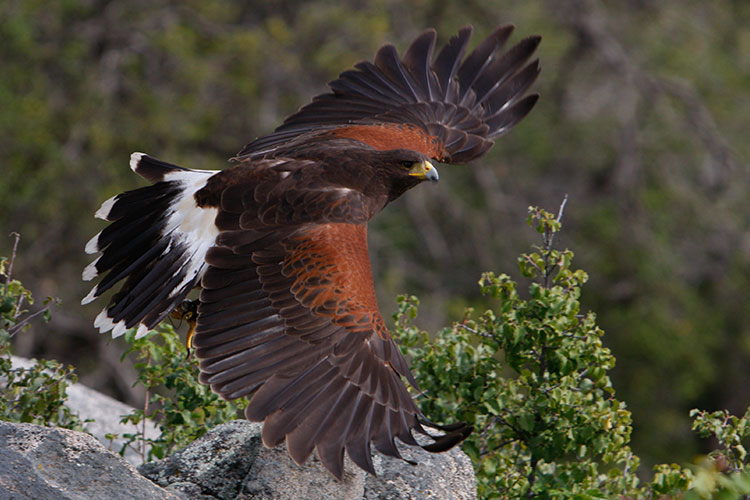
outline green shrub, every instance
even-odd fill
[[[169,323],[164,321],[156,330],[139,339],[135,339],[135,329],[124,334],[129,347],[123,357],[133,356],[138,374],[137,383],[143,385],[147,392],[144,409],[135,409],[121,421],[143,426],[145,417],[151,420],[161,429],[158,438],[147,438],[144,426],[140,432],[123,436],[126,440],[121,453],[129,446],[135,447],[145,460],[161,459],[205,434],[212,426],[238,418],[242,418],[242,412],[248,401],[244,398],[227,402],[198,380],[199,370],[197,360],[188,354],[187,348]]]
[[[30,291],[23,287],[20,281],[13,279],[12,271],[18,239],[17,235],[13,255],[10,259],[0,256],[0,420],[64,427],[69,429],[82,430],[84,422],[65,406],[67,387],[78,380],[72,366],[66,366],[56,361],[48,360],[39,360],[29,368],[18,367],[14,368],[11,359],[11,338],[29,327],[32,320],[42,315],[45,320],[49,319],[50,309],[57,301],[50,298],[46,299],[43,308],[33,313],[26,309],[35,303]]]
[[[482,293],[494,299],[496,306],[480,315],[469,309],[462,320],[431,338],[410,323],[417,313],[417,298],[401,297],[395,332],[412,361],[412,367],[425,396],[420,402],[424,413],[439,421],[463,420],[474,424],[475,432],[462,444],[476,468],[479,498],[599,499],[618,498],[740,498],[750,492],[750,479],[743,442],[750,432],[747,415],[740,420],[723,412],[712,414],[694,412],[696,430],[702,435],[714,435],[721,446],[699,467],[657,466],[653,483],[641,485],[636,472],[640,459],[630,450],[631,416],[624,403],[617,399],[608,374],[616,360],[602,343],[603,332],[596,324],[595,314],[581,312],[579,299],[587,274],[571,267],[573,253],[553,249],[554,235],[560,230],[561,209],[559,216],[531,207],[527,222],[542,235],[542,244],[517,260],[523,276],[531,280],[526,296],[518,292],[518,285],[506,275],[484,274],[479,282]],[[716,464],[728,464],[723,470]]]
[[[687,500],[730,499],[750,499],[750,464],[743,442],[747,445],[750,438],[750,407],[743,416],[739,417],[731,415],[725,410],[708,412],[695,409],[690,412],[693,422],[693,429],[701,437],[714,439],[718,443],[719,447],[700,460],[698,464],[684,467],[674,464],[668,465],[664,464],[655,466],[655,476],[648,491],[656,498],[683,498]]]
[[[614,365],[615,359],[601,341],[602,331],[596,326],[594,313],[581,314],[579,300],[581,287],[587,279],[585,272],[571,269],[572,252],[555,250],[552,246],[554,235],[560,228],[560,221],[545,211],[532,209],[528,220],[543,236],[543,245],[519,258],[519,266],[524,276],[533,280],[524,299],[508,275],[484,274],[480,282],[482,292],[496,301],[496,307],[478,316],[468,311],[464,319],[431,340],[408,322],[416,315],[416,299],[402,299],[396,330],[412,360],[412,366],[427,397],[422,405],[426,414],[445,421],[457,417],[472,423],[476,430],[463,446],[476,465],[479,493],[482,498],[604,498],[634,494],[639,483],[634,473],[639,461],[628,446],[631,429],[630,414],[623,403],[616,399],[608,372]]]

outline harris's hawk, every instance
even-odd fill
[[[439,180],[433,162],[464,163],[485,155],[495,139],[507,132],[533,108],[538,95],[525,95],[539,73],[538,60],[530,61],[541,38],[527,37],[508,50],[502,50],[514,27],[499,27],[466,56],[472,28],[464,27],[433,57],[437,33],[430,29],[418,37],[400,58],[392,44],[379,48],[373,62],[361,62],[329,84],[332,92],[319,95],[270,134],[246,145],[224,171],[189,170],[137,152],[131,156],[130,168],[153,184],[105,200],[96,216],[112,223],[88,242],[86,252],[101,255],[82,272],[86,281],[106,273],[82,303],[89,303],[119,282],[121,286],[95,321],[95,327],[116,337],[133,327],[141,337],[184,302],[191,289],[201,287],[193,345],[200,362],[201,380],[226,399],[252,396],[245,412],[248,420],[264,422],[262,440],[269,448],[286,440],[293,461],[302,464],[315,448],[322,463],[337,477],[342,478],[344,450],[362,469],[374,473],[370,445],[388,455],[400,457],[394,438],[417,447],[412,431],[425,434],[425,420],[402,380],[417,386],[404,358],[391,337],[377,307],[367,246],[367,222],[390,202],[421,182]],[[455,423],[422,447],[430,451],[444,451],[464,439],[472,429]]]

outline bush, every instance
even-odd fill
[[[497,307],[477,317],[469,310],[462,321],[443,331],[432,342],[408,322],[416,313],[416,299],[402,299],[396,330],[413,360],[412,365],[424,392],[433,396],[422,403],[425,413],[447,421],[454,415],[473,424],[477,430],[463,446],[476,465],[479,493],[482,498],[608,498],[633,494],[639,482],[634,472],[639,462],[628,446],[631,429],[630,414],[623,403],[617,400],[608,373],[616,361],[601,342],[602,331],[597,327],[593,313],[581,314],[579,301],[580,291],[587,278],[585,272],[571,269],[572,252],[555,250],[551,245],[560,225],[559,219],[542,210],[532,209],[528,220],[543,236],[543,244],[532,253],[520,256],[519,266],[524,276],[533,279],[528,298],[522,298],[515,283],[506,275],[484,274],[479,282],[483,293],[497,301]]]
[[[146,417],[158,425],[161,434],[156,438],[148,438],[143,427],[140,433],[124,435],[126,441],[122,448],[121,453],[129,446],[136,447],[145,461],[163,458],[201,437],[213,426],[242,417],[242,411],[247,404],[247,398],[227,402],[198,380],[199,371],[197,359],[188,353],[188,349],[168,322],[162,322],[156,330],[139,339],[135,339],[135,329],[125,333],[125,341],[130,345],[122,359],[130,355],[135,357],[135,367],[138,374],[137,383],[147,388],[146,401],[143,409],[135,409],[122,419],[122,423],[144,424]]]
[[[426,414],[443,422],[457,418],[472,423],[476,430],[462,445],[475,464],[480,498],[598,499],[617,498],[735,498],[750,493],[750,474],[741,442],[750,436],[749,414],[740,420],[725,413],[710,414],[695,411],[695,429],[702,435],[714,435],[722,445],[703,465],[693,468],[663,465],[655,467],[655,478],[652,484],[641,485],[636,472],[640,459],[630,450],[631,416],[624,403],[617,399],[608,374],[616,361],[601,340],[604,332],[597,326],[594,313],[581,313],[579,297],[588,275],[571,267],[573,253],[553,249],[554,236],[561,228],[562,207],[557,217],[541,209],[530,208],[528,223],[542,235],[542,244],[518,259],[521,274],[532,281],[524,298],[508,275],[484,274],[479,282],[482,292],[497,302],[495,307],[478,316],[468,309],[463,320],[440,332],[433,340],[410,323],[417,313],[417,298],[401,297],[395,332],[402,342],[425,396],[420,403]]]
[[[43,308],[31,314],[26,308],[35,304],[32,295],[18,280],[13,279],[12,272],[19,237],[16,235],[13,255],[10,259],[0,256],[0,390],[0,420],[56,426],[77,430],[83,430],[83,421],[65,406],[67,387],[78,380],[72,366],[65,366],[57,361],[47,360],[39,360],[30,368],[12,367],[10,340],[13,336],[29,327],[31,320],[42,315],[45,320],[49,320],[50,308],[58,301],[50,298],[46,299]]]

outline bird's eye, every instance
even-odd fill
[[[415,162],[406,160],[401,162],[402,166],[409,169],[412,168]]]

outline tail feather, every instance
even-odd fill
[[[156,238],[149,241],[152,245],[146,252],[121,260],[101,281],[96,287],[96,291],[95,297],[99,296],[121,280],[136,273],[140,270],[147,269],[150,263],[158,258],[168,246],[168,240],[160,239],[161,233],[157,233]],[[91,267],[95,268],[99,261],[100,257],[87,267],[84,271],[84,279],[86,279],[86,272],[89,271],[89,276],[91,276]]]
[[[123,282],[119,290],[93,323],[102,332],[112,330],[113,338],[138,325],[137,337],[144,335],[172,311],[199,282],[203,274],[205,254],[214,243],[218,232],[214,222],[218,209],[198,207],[193,196],[216,171],[191,170],[164,162],[141,153],[134,153],[131,157],[130,167],[138,174],[155,184],[123,193],[104,202],[95,215],[112,223],[87,243],[86,252],[92,254],[101,253],[83,272],[83,280],[90,280],[107,273],[82,301],[83,305],[91,302],[118,283]]]
[[[170,258],[165,253],[151,265],[138,273],[133,273],[117,295],[117,303],[108,311],[115,321],[125,319],[135,311],[149,309],[143,305],[161,301],[184,277],[185,272],[183,268],[186,258],[180,250],[176,250],[177,259]],[[162,281],[164,276],[170,277],[166,284]]]
[[[145,253],[151,246],[152,241],[160,237],[159,231],[160,226],[148,223],[152,222],[150,213],[145,216],[135,219],[136,224],[132,224],[132,227],[126,227],[117,235],[119,240],[125,244],[121,245],[110,245],[112,238],[108,238],[106,249],[108,250],[96,261],[96,269],[97,275],[118,265],[127,263],[130,264],[137,258]]]
[[[154,183],[164,181],[166,176],[170,174],[177,174],[187,172],[198,172],[198,171],[174,165],[144,154],[145,153],[136,152],[131,155],[130,162],[130,166],[133,171],[144,178]]]
[[[126,217],[130,219],[137,214],[141,214],[152,212],[155,205],[165,206],[180,192],[180,185],[168,182],[158,181],[155,184],[119,194],[109,200],[105,201],[97,214],[98,214],[105,220],[112,222],[120,220]]]

